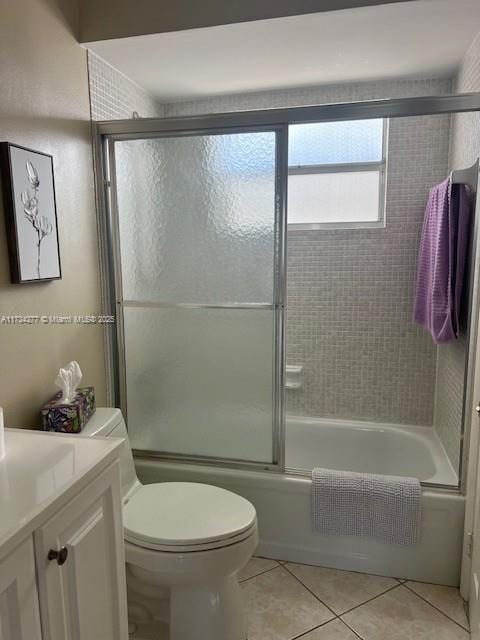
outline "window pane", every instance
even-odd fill
[[[382,161],[383,119],[367,120],[289,125],[289,166],[359,162]]]
[[[289,175],[288,192],[288,220],[289,224],[368,222],[376,222],[379,218],[379,189],[380,171],[358,171],[356,172],[301,174]]]

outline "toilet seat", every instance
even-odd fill
[[[242,497],[220,488],[209,485],[194,483],[171,482],[145,485],[135,492],[124,508],[124,536],[128,542],[144,548],[177,553],[212,550],[228,546],[244,540],[256,532],[256,515],[254,507]]]

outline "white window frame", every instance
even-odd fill
[[[382,157],[380,161],[368,162],[339,163],[310,165],[288,165],[288,176],[293,175],[304,175],[309,174],[353,172],[370,171],[378,171],[380,176],[379,183],[379,203],[378,216],[376,220],[368,221],[299,223],[291,222],[288,221],[288,210],[287,213],[287,225],[290,230],[301,230],[348,229],[381,228],[386,228],[386,198],[388,142],[389,124],[389,118],[383,118],[382,141]]]

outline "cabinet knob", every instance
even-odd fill
[[[51,549],[48,553],[48,561],[56,560],[58,565],[62,565],[66,562],[68,555],[68,548],[64,546],[59,550]]]

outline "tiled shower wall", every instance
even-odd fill
[[[437,380],[435,402],[435,426],[454,467],[459,468],[463,398],[463,388],[466,357],[466,333],[464,320],[464,326],[458,341],[438,347]],[[450,153],[450,169],[467,167],[474,163],[480,155],[480,113],[455,114],[452,119]],[[480,91],[480,32],[463,60],[454,84],[455,92],[459,93]]]
[[[304,365],[305,383],[299,394],[292,390],[288,399],[288,412],[307,415],[421,425],[432,425],[436,351],[429,335],[411,321],[417,250],[423,221],[425,201],[429,188],[444,177],[447,172],[449,116],[394,119],[390,122],[385,229],[306,231],[288,232],[288,362]]]
[[[133,112],[137,112],[140,117],[161,117],[165,114],[163,106],[145,90],[90,51],[88,51],[88,64],[91,112],[91,120],[96,121],[127,119],[132,118]]]
[[[384,422],[429,425],[433,423],[436,351],[429,336],[411,321],[416,256],[426,199],[430,187],[443,179],[447,172],[450,118],[446,115],[433,117],[393,119],[390,123],[386,211],[387,229],[310,231],[289,231],[288,236],[288,264],[287,363],[304,366],[304,379],[302,388],[288,391],[288,412],[299,415],[346,418]],[[428,80],[370,83],[255,93],[165,105],[166,116],[326,103],[420,95],[439,95],[451,92],[449,80]]]

